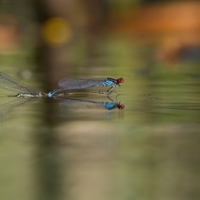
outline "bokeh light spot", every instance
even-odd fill
[[[62,45],[64,44],[70,39],[71,35],[71,29],[69,25],[66,20],[63,19],[58,17],[53,17],[55,18],[51,18],[45,22],[42,28],[42,32],[43,38],[47,44],[53,46]]]

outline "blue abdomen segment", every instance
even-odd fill
[[[50,99],[53,95],[50,91],[47,95]]]
[[[108,110],[115,108],[115,104],[106,102],[105,104],[104,102],[104,107]]]
[[[106,79],[105,81],[98,85],[101,86],[109,86],[114,84],[113,81]]]

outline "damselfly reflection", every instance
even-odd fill
[[[25,105],[36,100],[35,98],[19,98],[8,102],[1,105],[0,106],[0,121],[4,121],[7,117],[8,118],[11,113],[17,108]]]
[[[55,98],[60,100],[62,101],[58,104],[63,108],[72,109],[102,109],[111,110],[117,108],[121,110],[124,109],[124,105],[117,101],[115,102],[109,97],[107,98],[111,100],[111,102],[97,101],[85,100],[81,99],[63,98]]]
[[[12,95],[8,95],[8,97],[40,97],[45,97],[48,95],[42,92],[39,92],[32,88],[28,86],[27,86],[19,81],[18,81],[7,75],[1,72],[0,73],[0,87],[7,90],[15,92],[19,93],[18,94]]]

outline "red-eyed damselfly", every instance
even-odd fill
[[[10,97],[20,97],[18,98],[27,97],[37,97],[37,98],[41,97],[45,97],[48,95],[42,92],[39,92],[34,89],[30,88],[32,87],[27,86],[19,81],[14,80],[13,78],[7,75],[2,72],[0,72],[0,86],[1,88],[15,92],[18,92],[18,94],[14,95],[7,95]]]
[[[57,92],[61,92],[67,90],[74,90],[88,88],[92,87],[96,87],[111,86],[107,91],[107,95],[109,95],[112,91],[115,86],[116,86],[116,91],[118,95],[118,86],[120,86],[120,83],[123,83],[125,79],[121,78],[116,79],[112,78],[91,78],[85,79],[77,78],[65,78],[61,80],[60,80],[58,84],[58,86],[61,88],[48,93],[49,98],[50,97],[55,96]]]

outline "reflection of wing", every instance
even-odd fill
[[[11,101],[4,104],[0,105],[0,121],[1,121],[5,120],[6,116],[7,118],[8,116],[15,108],[25,105],[25,104],[36,100],[36,98],[18,98],[20,99],[15,99]]]
[[[109,109],[107,110],[113,109],[118,107],[118,104],[116,103],[100,102],[91,101],[78,99],[64,99],[63,101],[59,103],[60,106],[64,108],[71,109]]]

